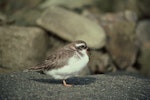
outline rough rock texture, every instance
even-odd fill
[[[45,54],[47,47],[47,34],[42,30],[38,28],[34,27],[28,27],[10,26],[2,26],[4,27],[0,27],[0,72],[4,72],[4,70],[9,71],[9,70],[16,71],[21,70],[25,68],[33,66],[33,65],[38,63],[44,56],[45,58]]]
[[[49,99],[54,100],[80,100],[78,99],[87,100],[100,100],[98,99],[105,100],[149,100],[150,98],[150,78],[145,78],[141,76],[135,74],[123,73],[117,73],[100,75],[86,76],[85,77],[73,78],[67,80],[67,83],[74,84],[76,84],[72,87],[64,87],[61,80],[54,80],[47,76],[37,73],[30,72],[28,73],[18,73],[4,74],[0,74],[0,80],[1,78],[0,85],[0,98],[1,100],[12,99],[20,99],[45,100]]]
[[[49,31],[53,32],[53,33],[62,38],[69,41],[82,40],[86,41],[89,47],[96,48],[100,48],[104,46],[105,44],[105,33],[103,29],[96,23],[84,17],[79,15],[72,12],[59,7],[54,6],[49,8],[41,15],[41,17],[37,20],[37,24]]]
[[[107,49],[111,56],[115,64],[116,65],[117,65],[119,69],[125,69],[132,66],[135,63],[138,49],[137,47],[135,35],[135,22],[133,21],[129,21],[128,19],[124,19],[124,16],[118,15],[119,14],[113,15],[114,14],[109,14],[109,16],[107,15],[102,17],[101,21],[106,31],[108,38],[107,45]]]

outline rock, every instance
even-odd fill
[[[144,21],[140,21],[137,26],[136,30],[136,34],[138,39],[141,44],[140,49],[140,51],[141,49],[140,54],[138,58],[138,61],[141,67],[141,73],[148,75],[150,75],[150,66],[149,68],[150,64],[149,60],[150,58],[150,30],[149,28],[150,24],[150,20],[142,20]]]
[[[108,36],[107,46],[106,44],[107,49],[113,60],[113,61],[118,68],[121,69],[126,69],[127,67],[131,67],[135,63],[138,49],[137,44],[136,45],[137,39],[136,41],[134,30],[135,32],[135,23],[134,21],[130,21],[126,19],[124,19],[120,16],[116,15],[111,15],[110,13],[108,17],[104,15],[102,18],[106,18],[104,19],[106,20],[102,19],[101,22],[103,25]]]
[[[93,4],[93,0],[47,0],[41,4],[40,7],[41,8],[47,8],[51,6],[61,6],[69,8],[80,8],[87,5],[92,5]]]
[[[138,61],[141,67],[140,73],[141,72],[142,74],[149,75],[150,75],[150,60],[149,62],[150,56],[150,42],[146,42],[142,47],[141,45],[141,53],[139,57],[138,56]],[[143,34],[144,34],[144,33],[143,32]]]
[[[1,6],[0,7],[1,11],[6,13],[7,14],[11,17],[10,15],[20,10],[27,9],[28,9],[28,11],[32,9],[38,7],[36,6],[40,4],[42,0],[37,0],[33,1],[29,0],[18,0],[20,1],[16,0],[13,1],[9,0],[1,0],[0,4]]]
[[[38,63],[39,63],[39,61],[45,57],[45,55],[47,48],[47,34],[42,30],[36,27],[28,27],[10,26],[3,26],[5,27],[0,27],[0,73],[5,71],[15,71],[22,70],[28,67],[30,67]]]
[[[150,25],[150,20],[142,20],[144,21],[140,21],[137,26],[136,30],[136,34],[139,41],[143,44],[147,42],[150,42],[150,27],[149,29]]]
[[[54,6],[56,7],[51,7],[45,11],[37,21],[37,24],[42,27],[49,31],[53,32],[55,34],[61,38],[69,41],[82,40],[86,41],[89,47],[94,48],[100,48],[104,46],[105,44],[105,40],[106,38],[104,30],[100,26],[100,25],[84,17],[79,15],[72,12],[59,7],[58,7]]]
[[[142,0],[137,0],[138,12],[139,10],[140,17],[145,18],[145,17],[149,17],[150,19],[150,12],[149,14],[150,10],[150,5],[149,7],[150,1],[148,0],[144,0],[140,1]]]
[[[129,9],[127,10],[131,10],[139,14],[137,15],[141,17],[141,18],[150,17],[150,12],[149,14],[150,10],[150,6],[149,8],[150,1],[148,0],[141,0],[143,1],[139,0],[115,0],[115,3],[114,1],[111,7],[113,8],[110,10],[117,11],[123,11]]]
[[[100,19],[100,24],[101,24],[105,26],[105,24],[108,25],[108,24],[112,24],[113,22],[117,23],[115,22],[120,22],[125,21],[132,22],[134,24],[137,22],[138,18],[137,14],[135,12],[128,10],[124,10],[126,11],[115,13],[108,13],[101,15],[100,14],[99,21]]]
[[[60,48],[61,48],[67,44],[69,43],[62,40],[57,38],[57,37],[50,34],[48,38],[48,48],[46,56],[47,55],[48,56],[53,52]]]
[[[7,19],[6,15],[4,15],[4,14],[0,12],[0,25],[6,24],[8,22]]]
[[[119,12],[118,11],[130,10],[136,12],[138,12],[137,4],[137,0],[118,0],[120,1],[116,0],[115,1],[115,3],[113,5],[114,12],[115,11]]]
[[[22,9],[24,10],[19,10],[14,13],[13,14],[11,17],[15,22],[15,25],[27,26],[31,25],[29,26],[35,26],[36,25],[36,21],[39,16],[40,16],[41,12],[39,9],[29,9],[31,10],[27,9]]]
[[[95,4],[98,5],[99,9],[103,12],[118,12],[128,10],[138,13],[136,14],[141,18],[150,18],[150,12],[149,14],[150,10],[150,6],[149,8],[150,1],[148,0],[112,0],[114,1],[106,0],[93,0],[97,3]]]
[[[6,25],[10,25],[10,24],[14,23],[14,20],[9,18],[7,18],[9,17],[4,14],[0,12],[0,26]]]
[[[32,26],[30,25],[34,26],[33,25],[35,26],[36,25],[35,21],[40,14],[41,14],[40,9],[39,10],[36,6],[43,0],[29,1],[31,0],[19,0],[21,1],[14,0],[13,2],[10,0],[2,0],[2,2],[0,2],[0,5],[4,5],[0,7],[1,11],[2,11],[8,16],[7,19],[3,20],[3,23],[9,24],[12,23],[16,25],[20,25],[23,26],[25,25],[30,26],[28,25]],[[1,25],[1,21],[0,23]]]
[[[103,53],[99,51],[90,51],[90,60],[88,66],[90,70],[91,74],[97,74],[111,72],[115,72],[117,70],[115,66],[114,67],[110,57],[107,53]]]
[[[21,99],[44,100],[49,100],[47,99],[54,100],[59,100],[59,99],[63,100],[70,99],[74,100],[85,99],[99,100],[100,98],[103,100],[110,100],[108,99],[115,100],[134,100],[132,99],[141,100],[148,100],[150,97],[150,78],[148,78],[141,76],[137,74],[123,73],[114,73],[99,75],[88,76],[75,78],[71,78],[67,80],[67,83],[74,84],[74,86],[72,87],[64,87],[61,80],[56,80],[52,79],[48,76],[44,75],[34,72],[25,73],[19,72],[20,73],[0,74],[0,80],[1,78],[0,85],[0,99],[3,100],[10,99],[14,99],[19,100],[17,99]]]

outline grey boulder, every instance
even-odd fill
[[[47,35],[44,31],[39,28],[35,27],[29,27],[11,26],[1,26],[0,29],[0,72],[6,72],[23,70],[24,69],[32,66],[36,64],[40,61],[45,57],[45,53],[47,49]]]
[[[44,11],[40,18],[37,20],[37,24],[42,27],[49,31],[54,33],[56,35],[63,39],[67,40],[68,41],[82,40],[86,41],[89,47],[94,48],[100,48],[104,46],[105,45],[106,37],[105,33],[103,29],[99,24],[88,19],[82,16],[65,9],[60,7],[54,6],[52,6]]]

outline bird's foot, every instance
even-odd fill
[[[70,84],[67,84],[65,80],[63,80],[63,85],[67,87],[72,87],[74,85]]]

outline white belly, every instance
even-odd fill
[[[74,56],[69,60],[68,65],[65,66],[60,68],[49,71],[46,71],[45,73],[52,76],[54,79],[66,79],[70,77],[72,77],[78,75],[79,72],[85,67],[86,67],[87,64],[89,60],[89,58],[85,53],[82,57],[78,58],[75,56]]]

